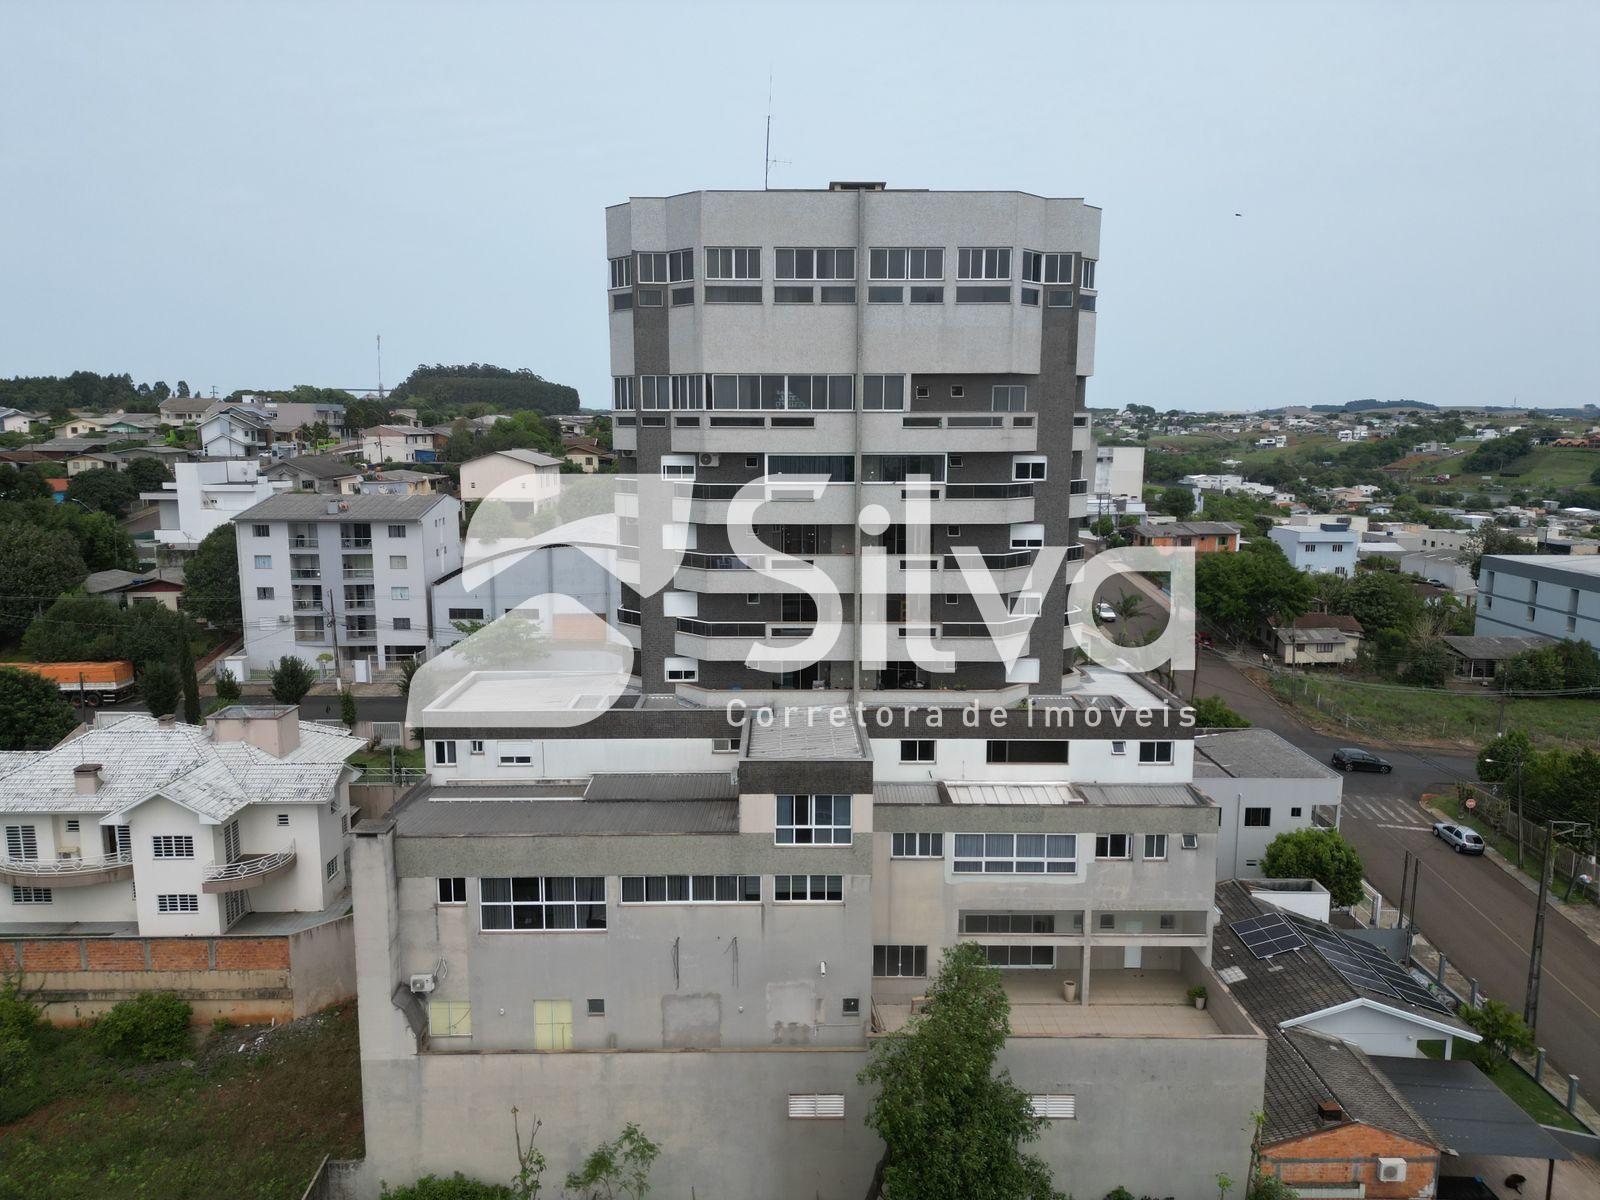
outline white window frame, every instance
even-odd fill
[[[620,904],[626,906],[760,904],[762,899],[761,877],[757,875],[719,874],[682,875],[663,874],[659,875],[621,875]],[[628,898],[629,884],[637,880],[636,898]],[[726,890],[731,891],[731,895],[725,897],[717,893]],[[750,884],[754,884],[754,896],[749,895]]]
[[[1097,833],[1095,837],[1095,861],[1131,861],[1133,835],[1126,833]],[[1112,839],[1122,839],[1122,853],[1114,853]]]
[[[1145,833],[1142,839],[1142,860],[1151,862],[1168,861],[1168,835],[1164,833]]]
[[[436,877],[436,904],[445,907],[463,907],[467,904],[466,877]]]
[[[604,876],[558,876],[484,877],[479,879],[480,932],[488,934],[544,934],[605,933],[609,927],[609,910]],[[575,923],[578,909],[595,907],[601,910],[602,923],[596,926],[578,925],[549,925],[550,910],[571,908]],[[538,899],[513,898],[513,886],[516,879],[537,881]],[[516,911],[520,909],[540,909],[540,925],[533,927],[516,927]],[[578,880],[584,880],[591,886],[598,882],[600,899],[576,899]],[[551,883],[572,883],[573,899],[547,898]],[[507,900],[484,899],[485,884],[506,882]],[[505,909],[511,924],[504,927],[488,925],[485,920],[491,909],[496,912]]]
[[[198,894],[158,894],[157,899],[157,911],[162,914],[172,915],[193,914],[199,911]]]
[[[806,283],[854,282],[856,278],[855,261],[855,248],[848,246],[837,247],[815,246],[810,247],[780,246],[775,249],[775,279],[780,281]],[[840,253],[850,256],[850,273],[846,274],[836,272]],[[818,269],[823,255],[831,255],[833,273],[823,275]],[[801,274],[802,255],[808,263],[808,273]],[[789,265],[785,269],[784,258],[789,255]]]
[[[1196,833],[1182,833],[1180,839],[1180,848],[1189,851],[1197,850],[1199,845],[1199,835]]]
[[[927,764],[936,762],[936,739],[901,739],[899,744],[900,764]]]
[[[270,570],[272,567],[272,556],[269,554],[258,554],[253,557],[254,565],[254,569],[261,570]]]
[[[943,282],[946,277],[944,267],[945,249],[941,246],[887,246],[883,247],[870,247],[868,253],[869,281],[904,282]],[[929,260],[930,251],[937,255],[937,273],[930,271]],[[891,262],[896,254],[901,256],[899,273],[895,272]],[[877,260],[878,255],[883,255],[881,272]]]
[[[635,277],[638,284],[663,285],[668,282],[668,252],[653,252],[639,251],[637,255]]]
[[[763,279],[762,268],[762,247],[705,247],[705,280],[710,281],[759,281]]]
[[[152,857],[156,859],[191,859],[195,858],[193,835],[152,835]]]
[[[1243,807],[1241,818],[1243,828],[1270,828],[1272,812],[1270,806],[1251,805]],[[1251,820],[1252,814],[1265,814],[1265,820]]]
[[[1000,875],[1034,877],[1071,877],[1077,874],[1077,835],[1070,833],[985,833],[955,832],[952,850],[953,872],[959,876],[985,876]],[[963,850],[963,839],[982,838],[981,853],[974,854],[970,841]],[[1044,839],[1036,854],[1032,839]],[[1019,846],[1018,838],[1030,838],[1028,846]]]
[[[430,999],[428,1005],[429,1039],[448,1037],[468,1037],[472,1036],[471,1023],[471,1002],[466,1000],[446,1000]]]
[[[435,766],[453,766],[457,764],[457,743],[453,740],[441,740],[433,740],[434,760]]]
[[[1127,743],[1123,740],[1114,740],[1110,742],[1110,754],[1114,756],[1125,756]]]
[[[14,860],[37,860],[38,850],[36,825],[5,825],[5,851],[7,858]]]
[[[668,283],[694,282],[695,277],[695,252],[692,247],[668,252]]]
[[[780,794],[775,797],[775,819],[774,844],[784,846],[850,845],[853,841],[853,798],[850,794],[817,793],[813,794]],[[827,808],[828,820],[824,822],[817,819],[819,808]],[[841,804],[843,809],[843,821],[839,821]],[[786,800],[789,813],[785,821]]]
[[[789,1094],[788,1099],[788,1118],[800,1120],[841,1120],[845,1117],[844,1098],[843,1094]]]
[[[927,945],[903,944],[874,944],[871,978],[927,978]]]
[[[944,858],[942,832],[898,831],[891,834],[891,858],[906,859],[928,859],[936,860]]]
[[[1071,286],[1074,277],[1073,262],[1074,255],[1070,252],[1045,252],[1043,265],[1044,283],[1048,285]]]
[[[773,877],[773,902],[784,904],[827,904],[843,903],[842,874],[778,874]],[[806,896],[797,898],[795,894],[795,883],[798,879],[806,881]],[[789,893],[788,897],[781,895],[786,889]],[[779,882],[787,879],[787,885]],[[829,895],[836,890],[838,895]],[[819,890],[822,895],[814,895]],[[818,880],[822,881],[819,888]]]
[[[1048,478],[1048,459],[1044,456],[1014,456],[1012,462],[1012,481],[1017,482],[1045,482]]]
[[[1174,743],[1169,740],[1157,740],[1155,741],[1140,741],[1139,746],[1139,765],[1172,765],[1175,761],[1175,752]],[[1147,747],[1149,751],[1147,758]]]
[[[609,290],[616,291],[631,288],[633,281],[633,262],[631,254],[608,259],[610,275]]]
[[[1013,248],[1007,246],[971,246],[958,248],[958,281],[1011,281]]]

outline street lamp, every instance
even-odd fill
[[[1568,835],[1580,830],[1587,831],[1593,828],[1588,822],[1548,820],[1546,822],[1546,832],[1538,893],[1534,931],[1530,951],[1529,974],[1525,993],[1524,1022],[1530,1031],[1535,1031],[1536,1025],[1542,967],[1542,947],[1548,895],[1553,873],[1555,839],[1558,833]]]
[[[1523,760],[1519,759],[1510,761],[1485,758],[1484,763],[1511,767],[1515,773],[1517,788],[1516,811],[1516,828],[1517,862],[1518,868],[1522,869],[1524,865],[1523,795]]]

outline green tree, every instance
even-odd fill
[[[94,510],[108,513],[119,518],[123,517],[137,498],[138,488],[124,472],[107,469],[95,469],[82,472],[71,479],[66,493],[68,500],[81,503]]]
[[[1475,761],[1478,777],[1485,782],[1498,783],[1513,779],[1519,767],[1525,770],[1532,757],[1532,744],[1527,735],[1520,731],[1511,731],[1497,736],[1482,746]]]
[[[352,690],[346,688],[341,694],[341,721],[350,729],[354,729],[358,716],[358,708],[356,699]]]
[[[0,465],[0,501],[20,501],[34,499],[50,500],[52,493],[46,476],[34,468],[20,468],[8,463]]]
[[[0,666],[0,751],[47,749],[59,743],[78,724],[72,708],[56,683],[33,673]]]
[[[206,535],[185,565],[185,590],[180,602],[186,611],[217,627],[237,629],[242,619],[240,584],[235,527],[231,522],[222,525]]]
[[[1515,691],[1553,691],[1564,687],[1564,661],[1555,646],[1544,646],[1520,652],[1501,663],[1497,673],[1501,689]]]
[[[1267,878],[1290,879],[1312,878],[1328,889],[1334,904],[1345,907],[1358,903],[1362,897],[1363,864],[1358,852],[1336,830],[1308,827],[1279,834],[1269,845],[1261,861],[1262,872]]]
[[[1524,539],[1492,522],[1484,522],[1469,538],[1458,556],[1458,561],[1468,566],[1475,582],[1479,576],[1482,558],[1486,555],[1521,554],[1529,552],[1529,545]]]
[[[106,599],[82,595],[67,595],[58,599],[27,627],[21,639],[21,649],[29,660],[38,662],[107,661],[122,657],[123,611]]]
[[[193,641],[198,631],[192,620],[183,613],[174,612],[159,604],[139,604],[122,611],[119,657],[130,660],[137,672],[150,662],[163,661],[180,666],[180,645]]]
[[[614,1142],[602,1142],[584,1161],[580,1169],[567,1175],[564,1186],[569,1190],[578,1192],[583,1200],[615,1200],[619,1197],[640,1200],[650,1192],[648,1176],[654,1162],[660,1153],[660,1147],[648,1139],[635,1124],[629,1122]]]
[[[381,1191],[380,1200],[520,1200],[506,1185],[485,1183],[456,1172],[446,1179],[432,1174],[420,1178],[413,1184],[390,1189],[386,1184]]]
[[[1309,610],[1313,588],[1311,577],[1295,569],[1276,544],[1265,538],[1250,541],[1237,553],[1202,554],[1196,561],[1196,603],[1199,613],[1237,638],[1254,635],[1266,626],[1286,622]]]
[[[1095,535],[1103,538],[1111,536],[1115,531],[1115,523],[1111,516],[1104,515],[1095,519],[1091,526],[1091,530]]]
[[[186,398],[190,397],[190,385],[184,380],[179,380],[176,386],[175,395],[180,398]]]
[[[215,682],[217,699],[224,704],[233,704],[238,702],[242,694],[239,682],[231,672],[225,669],[221,669],[216,673]]]
[[[186,637],[177,643],[177,668],[179,672],[183,699],[184,720],[191,724],[200,725],[202,715],[196,666],[192,645]]]
[[[1251,726],[1251,721],[1228,706],[1220,696],[1213,695],[1199,699],[1193,705],[1196,714],[1195,721],[1198,728],[1241,728]]]
[[[1192,491],[1187,486],[1175,485],[1164,489],[1157,501],[1157,510],[1181,520],[1188,517],[1195,511],[1195,499]]]
[[[142,695],[150,712],[157,716],[176,715],[182,692],[182,680],[177,668],[170,662],[163,659],[157,659],[147,663],[137,678]]]
[[[163,484],[172,481],[174,475],[160,459],[142,457],[129,460],[124,475],[140,492],[161,490]]]
[[[272,673],[271,689],[274,697],[281,704],[298,705],[318,680],[315,672],[305,661],[293,656],[283,656]]]
[[[1417,687],[1438,688],[1444,686],[1453,675],[1454,659],[1446,647],[1436,639],[1426,638],[1415,643],[1405,669],[1406,682]]]
[[[1457,1015],[1483,1038],[1472,1054],[1486,1072],[1492,1074],[1504,1066],[1514,1052],[1530,1052],[1534,1046],[1534,1037],[1520,1015],[1502,1002],[1487,998],[1478,1006],[1463,1005]]]
[[[927,1005],[901,1032],[877,1041],[859,1082],[879,1088],[865,1122],[886,1143],[867,1200],[889,1196],[936,1200],[1056,1200],[1045,1163],[1020,1148],[1039,1137],[1044,1121],[1033,1113],[1028,1098],[994,1062],[1009,1033],[1009,1005],[998,970],[988,965],[979,945],[962,942],[946,950],[940,970],[927,989]]]
[[[1411,582],[1403,577],[1381,572],[1363,572],[1349,582],[1338,598],[1339,608],[1335,610],[1355,617],[1362,625],[1368,637],[1375,637],[1386,630],[1399,639],[1409,639],[1414,632],[1422,611],[1423,604]]]
[[[89,573],[70,534],[19,523],[0,524],[0,607],[0,635],[13,636],[20,633],[53,598],[80,585]]]

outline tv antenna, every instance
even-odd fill
[[[381,338],[381,333],[376,335],[377,355],[377,375],[378,383],[377,388],[378,394],[378,398],[381,402],[384,394],[382,379]]]
[[[769,191],[770,183],[770,166],[775,165],[791,165],[789,160],[780,160],[772,158],[770,153],[771,145],[772,111],[772,77],[769,72],[769,93],[766,120],[766,128],[764,154],[763,189]]]

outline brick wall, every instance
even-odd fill
[[[1262,1170],[1275,1175],[1292,1187],[1312,1185],[1363,1183],[1369,1200],[1403,1200],[1432,1195],[1438,1171],[1438,1150],[1358,1122],[1347,1122],[1318,1132],[1262,1149]],[[1377,1158],[1381,1157],[1407,1159],[1407,1170],[1404,1182],[1379,1182]]]
[[[225,1017],[237,1022],[286,1021],[354,995],[353,923],[348,916],[287,935],[168,938],[122,937],[0,938],[0,970],[21,972],[23,986],[38,993],[48,1019],[61,1025],[91,1020],[118,1002],[147,991],[173,992],[191,1003],[199,1023]]]

